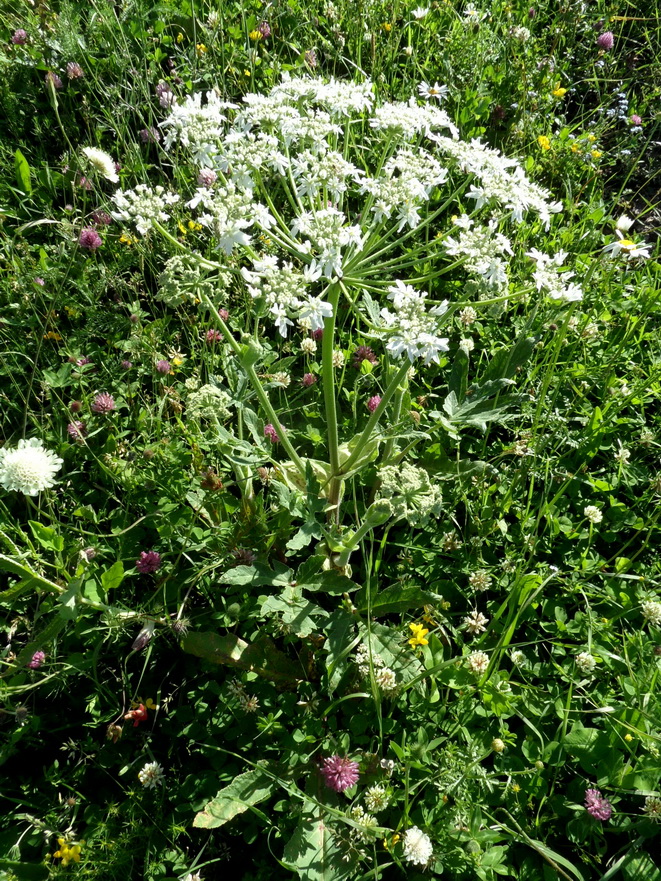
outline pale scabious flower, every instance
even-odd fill
[[[584,515],[590,523],[595,524],[602,522],[603,518],[603,514],[601,510],[596,506],[592,505],[587,505],[583,510]]]
[[[463,629],[467,630],[470,634],[475,635],[486,631],[486,627],[489,619],[480,612],[478,611],[473,611],[470,615],[465,617],[462,625]]]
[[[149,763],[146,763],[139,773],[138,778],[141,784],[146,788],[150,789],[162,784],[164,780],[164,771],[160,764],[156,762]]]
[[[652,600],[646,600],[641,603],[641,609],[643,617],[653,625],[661,627],[661,602],[657,602]]]
[[[467,665],[470,672],[480,675],[487,670],[489,663],[489,658],[487,654],[481,651],[471,652],[467,660]]]
[[[385,787],[379,784],[371,785],[365,792],[364,798],[367,809],[373,813],[377,813],[387,808],[390,802],[390,797]]]
[[[404,859],[408,862],[417,865],[426,865],[429,861],[433,852],[433,846],[429,837],[417,827],[415,826],[408,829],[404,834],[402,840]]]
[[[43,443],[40,439],[32,438],[19,440],[15,450],[8,447],[0,448],[0,484],[5,490],[21,492],[25,495],[34,496],[46,489],[52,488],[56,483],[55,476],[63,464],[63,460],[51,451],[44,448]]]
[[[526,255],[535,260],[536,268],[533,277],[538,291],[544,290],[552,299],[564,302],[575,302],[582,300],[583,294],[580,286],[572,282],[567,284],[574,275],[571,271],[558,271],[568,257],[567,253],[561,250],[551,257],[534,248]]]
[[[468,581],[471,587],[479,591],[485,591],[492,585],[492,577],[483,569],[480,569],[470,574]]]
[[[588,652],[582,652],[575,656],[575,663],[584,674],[590,674],[596,668],[596,659]]]
[[[426,312],[426,295],[401,281],[397,280],[388,290],[388,295],[393,304],[393,311],[387,308],[381,309],[380,314],[383,329],[388,333],[386,347],[394,357],[399,358],[406,354],[411,362],[419,356],[427,365],[431,360],[439,364],[439,353],[448,351],[448,338],[443,338],[437,335],[438,321],[447,311],[447,300]]]
[[[109,154],[102,150],[92,147],[83,147],[82,151],[91,166],[102,176],[109,181],[115,183],[119,182],[119,177],[116,170],[115,162]]]
[[[178,202],[180,198],[178,194],[166,192],[160,184],[153,189],[144,184],[138,184],[133,190],[119,191],[112,197],[118,210],[111,212],[114,219],[134,223],[138,232],[143,236],[147,233],[155,221],[161,223],[167,221],[170,217],[165,208]]]

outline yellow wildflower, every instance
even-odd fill
[[[182,235],[186,236],[188,231],[184,226],[182,222],[180,220],[178,223],[178,228]]]
[[[69,318],[76,318],[80,316],[81,312],[70,306],[65,306],[64,308]]]
[[[80,862],[81,846],[78,844],[74,844],[67,841],[67,839],[60,837],[58,840],[59,849],[53,854],[53,858],[61,859],[61,865],[66,867],[72,861],[76,863]]]
[[[552,96],[559,98],[563,97],[567,92],[566,88],[561,87],[559,83],[557,83],[555,88],[552,92]]]
[[[419,645],[421,646],[428,645],[428,640],[424,637],[430,632],[420,624],[413,623],[409,625],[413,635],[408,641],[412,648]]]
[[[257,41],[261,39],[262,37],[261,33],[257,30],[254,30],[249,33],[249,39],[252,41]]]
[[[582,152],[580,146],[577,142],[573,142],[571,146],[571,151],[574,153],[578,153]]]
[[[249,77],[251,76],[251,74],[250,70],[246,69],[244,69],[244,76]]]
[[[208,51],[206,46],[202,43],[198,43],[197,45],[196,43],[196,51],[199,57],[200,56],[204,54]]]
[[[549,137],[544,135],[540,135],[537,139],[538,144],[543,150],[548,151],[551,147],[551,143]]]
[[[119,237],[119,242],[125,245],[130,246],[134,244],[135,240],[128,235],[124,233]]]
[[[511,791],[516,794],[516,793],[520,792],[521,788],[519,784],[515,783],[511,786]]]
[[[384,23],[382,26],[384,31],[387,33],[390,33],[392,29],[392,25],[389,23]]]
[[[601,151],[594,149],[591,152],[591,154],[594,159],[598,159],[603,155]]]
[[[624,738],[626,740],[624,741],[630,742],[633,740],[633,736],[629,733],[627,733]]]
[[[189,220],[187,225],[189,230],[194,231],[199,231],[203,229],[202,225],[192,220]]]
[[[43,339],[48,340],[59,341],[63,340],[60,334],[56,332],[52,331],[48,331],[47,333],[43,335]]]
[[[594,143],[596,141],[596,137],[595,135],[590,133],[589,135],[588,133],[587,139],[590,143]]]
[[[184,37],[183,33],[180,32],[177,34],[176,41],[179,44],[183,43]]]

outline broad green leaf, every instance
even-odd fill
[[[58,535],[55,530],[51,527],[46,526],[36,521],[28,521],[30,528],[35,539],[44,549],[61,552],[64,546],[64,541],[61,535]]]
[[[290,583],[293,577],[293,570],[289,569],[281,564],[276,563],[275,567],[276,571],[272,570],[265,564],[258,562],[250,566],[241,565],[229,570],[222,575],[219,580],[221,584],[234,585],[267,586],[285,586]]]
[[[469,361],[468,355],[461,349],[456,353],[452,368],[448,382],[449,391],[454,393],[459,401],[463,401],[466,393]]]
[[[59,597],[60,602],[59,613],[62,618],[66,620],[72,620],[76,618],[78,613],[77,604],[81,586],[80,579],[75,579],[70,582],[68,587]]]
[[[40,589],[59,593],[63,593],[63,588],[59,585],[52,582],[30,569],[27,565],[18,562],[0,553],[0,570],[9,571],[18,576],[30,579],[34,582],[34,586]]]
[[[528,361],[535,347],[536,339],[532,337],[521,337],[511,349],[504,348],[500,350],[493,356],[482,377],[483,384],[491,380],[510,379],[516,374],[518,368]]]
[[[329,687],[331,693],[337,688],[347,666],[347,658],[355,646],[356,641],[355,630],[355,617],[345,610],[340,608],[333,613],[325,628],[327,636],[323,649],[327,652],[326,659],[326,665]]]
[[[9,871],[21,881],[44,881],[50,877],[50,870],[44,863],[26,863],[0,858],[0,869]]]
[[[405,611],[409,609],[419,609],[426,605],[432,605],[439,600],[437,595],[414,586],[407,586],[393,585],[379,592],[373,597],[370,609],[373,616],[383,615]],[[359,611],[363,615],[368,609],[366,589],[362,589],[358,594],[355,601]]]
[[[304,815],[291,838],[285,846],[283,857],[289,868],[297,873],[301,881],[340,881],[353,875],[355,867],[353,859],[345,862],[330,830],[326,824],[325,815],[317,809],[314,814]]]
[[[182,642],[182,650],[213,663],[224,664],[234,668],[252,671],[283,686],[295,687],[298,682],[306,678],[304,669],[301,665],[293,661],[276,647],[270,639],[262,637],[250,644],[232,634],[222,636],[212,632],[196,632],[187,634]]]
[[[262,605],[260,610],[262,615],[279,614],[283,624],[287,625],[297,636],[303,638],[309,635],[319,628],[321,619],[328,617],[329,613],[303,598],[299,586],[294,587],[288,586],[279,597],[268,597]]]
[[[277,782],[258,768],[238,776],[227,786],[220,790],[216,796],[194,817],[193,826],[208,829],[220,827],[251,807],[269,798],[277,788]]]
[[[124,578],[124,569],[122,561],[118,560],[107,570],[101,574],[101,582],[104,589],[108,591],[117,587],[120,585]]]
[[[334,595],[338,595],[355,591],[359,587],[356,583],[346,576],[332,570],[328,570],[319,573],[313,576],[308,580],[298,582],[301,589],[313,592],[321,592]],[[300,576],[301,568],[298,573]]]
[[[19,188],[25,193],[29,195],[32,191],[30,172],[30,167],[25,157],[18,148],[14,155],[15,173],[16,181]]]
[[[299,529],[292,538],[288,541],[286,546],[289,551],[298,551],[308,546],[313,539],[320,539],[322,535],[322,529],[319,523],[314,519],[308,519]]]

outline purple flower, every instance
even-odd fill
[[[129,370],[133,367],[133,363],[128,360],[122,360],[120,363],[121,368],[124,370]]]
[[[204,187],[210,187],[216,182],[217,178],[216,172],[211,169],[204,168],[199,171],[197,181],[199,186]]]
[[[322,340],[323,336],[323,329],[317,329],[312,332],[312,336],[314,340],[318,341]]]
[[[80,78],[84,76],[84,72],[82,68],[78,63],[74,62],[68,62],[66,66],[66,72],[69,79],[76,79]]]
[[[42,651],[36,651],[33,655],[30,661],[28,662],[27,667],[31,669],[37,669],[41,666],[44,661],[46,657],[45,653]]]
[[[83,366],[87,365],[92,364],[92,362],[90,358],[86,357],[80,357],[82,358],[75,359],[75,364],[80,367]]]
[[[160,132],[154,127],[148,127],[140,130],[138,134],[143,144],[152,143],[156,143],[160,142],[161,138]]]
[[[45,281],[43,278],[39,277],[35,277],[33,281],[33,283],[39,285],[39,286],[43,286],[45,285]]]
[[[642,119],[639,115],[635,114],[631,114],[630,121],[633,126],[641,126],[642,124]]]
[[[367,403],[367,407],[370,413],[374,413],[380,404],[382,399],[379,395],[375,395],[369,399]]]
[[[82,230],[79,237],[78,243],[80,247],[92,251],[96,250],[104,243],[95,228],[89,227]]]
[[[174,94],[167,83],[159,82],[156,87],[155,91],[159,101],[160,106],[165,109],[169,109],[176,100]]]
[[[20,28],[20,29],[15,30],[11,37],[11,42],[15,45],[25,45],[28,40],[28,34],[24,29]]]
[[[262,20],[258,26],[257,30],[261,34],[262,38],[266,39],[271,36],[271,28],[269,24],[266,20]]]
[[[135,562],[136,569],[142,574],[149,574],[158,570],[161,564],[161,557],[159,553],[154,551],[150,551],[148,552],[142,551],[139,558]]]
[[[366,360],[372,364],[378,364],[378,359],[370,346],[361,345],[357,347],[352,356],[352,364],[355,369],[360,369],[363,361]]]
[[[169,361],[163,359],[156,362],[156,370],[161,374],[169,374],[171,371],[171,365]]]
[[[359,777],[359,767],[357,763],[349,759],[335,755],[324,759],[320,770],[326,785],[330,788],[338,792],[342,792],[354,785],[357,781]]]
[[[597,45],[600,49],[608,51],[612,49],[614,45],[614,37],[612,31],[604,31],[597,39]]]
[[[60,90],[63,86],[62,81],[58,75],[52,71],[48,71],[45,77],[45,81],[47,86],[51,85],[56,90]]]
[[[84,176],[80,176],[77,180],[77,185],[83,189],[90,192],[93,188],[93,184],[88,178]]]
[[[612,814],[612,807],[609,801],[601,795],[600,791],[596,789],[587,789],[585,796],[585,806],[588,813],[593,817],[601,821],[605,821],[609,820]]]
[[[85,424],[81,421],[75,421],[68,424],[67,428],[67,432],[71,439],[78,442],[82,442],[87,432]]]
[[[222,333],[218,330],[214,329],[208,329],[205,335],[205,340],[207,344],[211,344],[222,341],[223,337]]]
[[[233,549],[231,553],[234,560],[237,564],[244,565],[250,565],[254,563],[256,559],[256,555],[250,550],[245,548],[238,547]]]
[[[269,439],[273,443],[279,443],[280,439],[273,425],[269,423],[265,425],[264,430],[264,436]]]
[[[304,388],[309,388],[317,382],[317,378],[314,374],[310,373],[306,373],[303,377],[301,381]]]
[[[114,399],[108,392],[103,392],[96,395],[92,404],[91,405],[91,410],[96,413],[101,414],[106,414],[114,411],[116,407]]]
[[[219,314],[223,321],[227,321],[229,318],[229,312],[225,309],[220,309],[218,314]]]
[[[113,220],[110,214],[105,211],[101,209],[96,209],[91,216],[92,221],[98,226],[107,226],[111,224]]]

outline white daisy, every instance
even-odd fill
[[[428,99],[432,98],[436,98],[439,102],[443,100],[448,96],[449,90],[447,86],[441,85],[436,81],[432,87],[424,81],[418,85],[418,91],[421,96]]]
[[[81,150],[93,168],[102,176],[109,181],[114,183],[118,183],[119,179],[114,161],[110,155],[104,151],[93,147],[85,147]]]
[[[55,483],[54,476],[60,470],[63,460],[50,451],[45,449],[40,439],[32,438],[28,440],[23,439],[19,441],[16,449],[0,448],[0,484],[8,491],[14,490],[30,496],[37,495],[40,491],[53,487]]]
[[[411,14],[415,19],[420,20],[424,18],[429,12],[429,8],[422,7],[418,7],[413,10]]]

